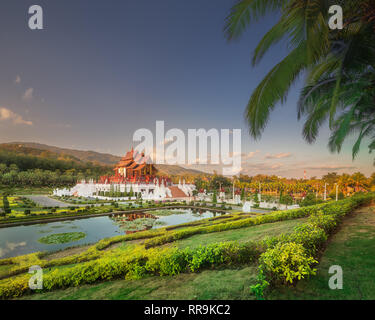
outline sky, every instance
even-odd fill
[[[60,0],[50,1],[2,0],[0,6],[0,142],[37,142],[61,147],[123,155],[133,144],[133,134],[137,129],[146,128],[154,132],[156,120],[164,120],[166,129],[178,128],[184,131],[188,129],[242,129],[243,172],[252,176],[259,173],[301,178],[305,169],[307,177],[318,176],[334,171],[339,173],[360,171],[369,176],[373,171],[373,156],[369,155],[365,143],[355,161],[351,158],[352,138],[345,144],[340,154],[331,154],[327,147],[329,131],[326,125],[322,130],[316,143],[309,145],[302,138],[303,121],[297,121],[296,102],[303,83],[301,78],[292,88],[285,104],[276,106],[261,140],[255,141],[249,136],[244,116],[245,108],[251,93],[271,68],[289,52],[284,42],[274,46],[256,67],[251,66],[251,54],[262,37],[277,20],[278,13],[272,13],[256,23],[252,24],[240,39],[230,43],[225,39],[223,31],[225,18],[234,2],[227,0],[135,0],[131,1],[107,0]],[[43,8],[44,30],[30,30],[28,26],[28,8],[36,3]],[[200,166],[196,168],[209,171],[213,168]]]

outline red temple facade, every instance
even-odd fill
[[[116,165],[114,169],[115,171],[115,175],[123,177],[128,179],[131,178],[138,178],[155,175],[157,171],[154,167],[150,162],[148,157],[145,157],[144,153],[140,154],[133,151],[135,150],[132,147],[131,151],[127,152],[125,156],[121,158],[120,162]]]
[[[117,163],[114,169],[114,176],[102,176],[99,181],[99,183],[112,183],[116,184],[129,183],[154,183],[156,177],[158,173],[158,171],[152,163],[151,164],[150,158],[145,156],[144,153],[138,153],[132,148],[130,152],[129,150],[123,158]],[[171,180],[166,177],[159,177],[159,184],[163,180],[166,185],[171,185]]]

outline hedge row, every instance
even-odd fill
[[[270,285],[291,284],[298,280],[314,275],[316,271],[314,267],[317,263],[316,259],[320,250],[323,248],[329,236],[332,234],[343,217],[359,206],[369,203],[375,198],[375,194],[360,194],[350,198],[336,202],[331,203],[327,205],[311,215],[306,223],[296,227],[294,232],[290,234],[285,234],[268,239],[265,243],[268,249],[260,255],[259,264],[258,284],[252,287],[254,293],[261,298],[265,289]]]
[[[110,238],[106,238],[99,241],[94,245],[86,250],[86,251],[69,256],[52,260],[46,260],[44,259],[48,252],[37,252],[21,256],[13,257],[0,260],[0,265],[13,265],[12,269],[5,275],[0,276],[0,280],[6,278],[28,272],[29,268],[34,265],[37,265],[43,268],[53,267],[85,262],[97,259],[105,255],[104,249],[115,243],[146,238],[163,234],[163,230],[158,230],[156,231],[148,231],[118,236]]]
[[[234,242],[219,243],[213,244],[204,247],[200,247],[193,249],[188,248],[181,250],[174,248],[155,248],[147,250],[140,246],[118,255],[113,255],[76,265],[70,268],[56,269],[43,275],[43,291],[47,291],[59,288],[64,288],[73,286],[77,286],[102,280],[107,280],[125,277],[125,279],[138,279],[147,275],[175,275],[182,272],[195,272],[202,269],[225,264],[226,265],[250,263],[257,259],[259,255],[264,249],[256,243],[252,242],[241,244]],[[0,281],[0,298],[7,299],[20,296],[31,292],[28,285],[31,275],[26,274],[16,277]]]
[[[26,222],[43,219],[50,220],[57,218],[66,217],[75,217],[79,215],[93,215],[105,213],[116,213],[117,208],[119,207],[118,203],[113,203],[115,204],[110,206],[108,205],[104,206],[104,202],[101,206],[88,205],[85,207],[79,207],[73,206],[66,208],[72,211],[63,211],[56,214],[56,207],[40,207],[43,209],[51,210],[50,212],[40,213],[32,213],[23,217],[8,216],[4,219],[0,219],[0,223],[6,223]],[[183,202],[169,203],[150,204],[146,207],[136,207],[131,205],[129,206],[121,206],[121,212],[125,212],[143,209],[154,208],[160,207],[161,208],[167,207],[182,206],[186,206],[186,203],[182,201]],[[10,209],[8,206],[6,213],[10,213]]]

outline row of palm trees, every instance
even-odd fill
[[[355,192],[375,190],[375,172],[368,178],[362,172],[357,172],[352,174],[346,174],[338,175],[334,173],[327,174],[320,179],[313,177],[307,180],[279,178],[274,176],[259,175],[255,177],[242,176],[236,177],[232,179],[217,175],[198,176],[192,181],[196,186],[198,191],[202,190],[215,191],[221,190],[226,192],[232,194],[233,190],[239,195],[243,190],[246,194],[251,193],[258,193],[260,189],[262,194],[276,195],[285,194],[291,194],[298,197],[302,197],[311,191],[318,195],[329,194],[336,191],[336,185],[338,191],[345,195],[349,195]]]
[[[233,182],[236,189],[245,190],[251,192],[259,192],[260,189],[263,194],[277,194],[284,193],[282,194],[304,195],[309,192],[313,192],[322,195],[326,191],[327,194],[336,191],[336,184],[339,191],[345,195],[349,195],[355,192],[365,191],[369,191],[375,188],[375,172],[371,177],[367,178],[362,172],[356,172],[351,175],[346,173],[339,175],[332,182],[324,179],[317,179],[315,178],[303,181],[299,180],[291,180],[281,179],[278,181],[266,182],[268,181],[258,181],[250,182],[242,181],[238,179]]]

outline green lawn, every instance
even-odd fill
[[[252,240],[259,240],[263,239],[267,236],[273,236],[278,235],[282,233],[287,233],[293,231],[293,228],[298,225],[305,222],[308,218],[304,218],[300,219],[290,220],[264,224],[237,229],[220,232],[204,234],[195,235],[188,238],[184,239],[174,242],[179,248],[191,247],[192,248],[196,247],[200,245],[205,245],[216,242],[230,241],[234,241],[245,242]]]
[[[48,187],[25,187],[27,186],[21,187],[11,187],[3,185],[0,185],[0,192],[10,191],[13,193],[11,194],[20,195],[40,194],[51,194],[54,188]]]
[[[8,274],[10,270],[12,267],[12,265],[0,265],[0,277],[1,277]]]
[[[138,280],[119,280],[99,283],[92,285],[86,285],[79,287],[32,295],[22,297],[22,299],[32,299],[39,300],[48,299],[53,300],[68,299],[72,300],[83,299],[106,299],[115,300],[119,299],[128,300],[134,299],[139,300],[152,299],[171,300],[175,299],[179,300],[186,299],[191,300],[214,299],[254,299],[254,297],[250,292],[250,286],[255,283],[256,271],[256,266],[248,266],[240,269],[210,270],[206,270],[200,273],[194,273],[182,274],[175,276],[162,277],[154,276]]]
[[[308,280],[300,281],[295,288],[287,288],[275,290],[266,297],[269,299],[317,299],[321,300],[362,299],[375,299],[375,218],[374,207],[365,207],[356,211],[345,219],[340,229],[332,238],[325,251],[318,267],[318,271],[316,276]],[[343,290],[331,290],[328,286],[329,277],[328,270],[331,265],[338,265],[342,267],[343,271]]]

